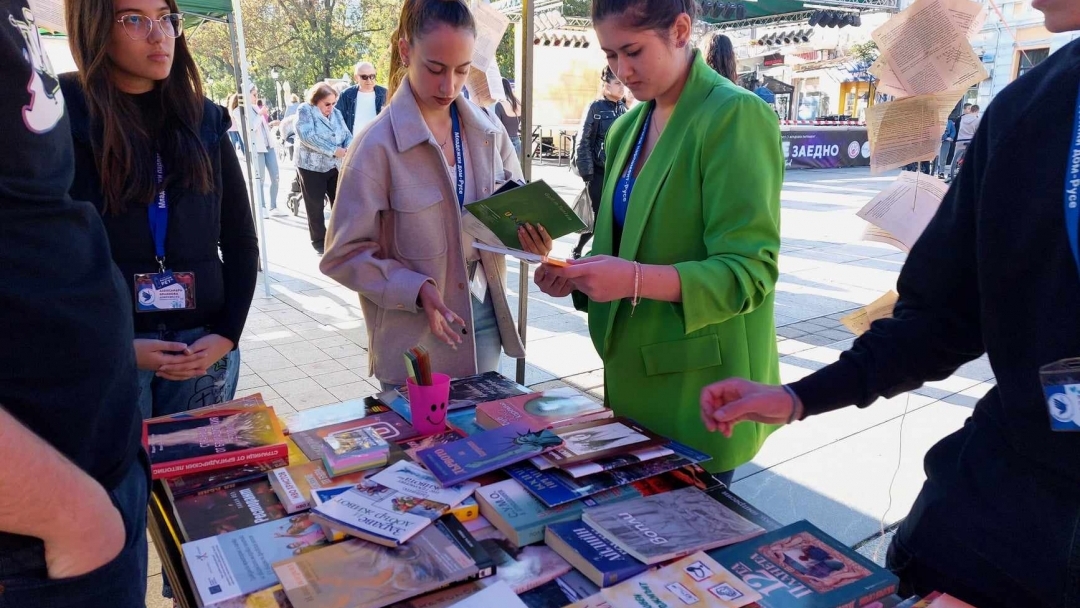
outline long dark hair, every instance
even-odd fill
[[[733,82],[736,82],[738,76],[736,58],[733,45],[730,39],[725,35],[717,33],[713,36],[710,42],[706,56],[706,62],[718,73]]]
[[[507,78],[503,77],[502,80],[502,84],[504,93],[515,113],[519,112],[519,100],[515,95],[511,83]]]
[[[166,186],[176,186],[205,193],[213,188],[212,164],[199,135],[204,98],[198,70],[183,35],[175,39],[173,65],[168,78],[155,84],[161,105],[154,123],[165,126],[154,134],[132,97],[119,90],[112,82],[111,75],[114,66],[107,54],[107,46],[113,27],[117,27],[112,0],[66,0],[65,18],[71,48],[92,121],[101,127],[101,137],[91,137],[106,210],[117,215],[133,204],[149,204],[157,194],[155,153],[160,153],[167,163]],[[175,0],[166,0],[171,12],[180,12]]]
[[[629,27],[639,30],[653,30],[666,33],[675,23],[680,14],[686,13],[693,22],[698,12],[697,0],[593,0],[591,15],[592,21],[596,23],[610,16],[622,16]]]
[[[410,46],[420,37],[442,23],[456,28],[469,30],[475,35],[476,27],[474,18],[467,4],[462,0],[404,0],[397,28],[391,37],[390,73],[388,79],[388,96],[392,96],[406,75],[406,70],[403,64],[398,40],[405,39]]]

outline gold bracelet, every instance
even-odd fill
[[[642,273],[640,264],[636,261],[634,261],[635,270],[634,293],[631,305],[632,306],[631,317],[633,316],[640,299],[640,289],[642,280]]]

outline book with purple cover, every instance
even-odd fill
[[[453,485],[525,460],[562,445],[562,439],[547,430],[531,430],[527,424],[516,423],[501,428],[483,432],[442,446],[422,450],[417,453],[418,458],[443,485]]]

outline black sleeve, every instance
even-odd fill
[[[576,160],[579,173],[584,180],[590,178],[595,174],[594,160],[595,156],[596,116],[595,108],[596,102],[593,102],[590,106],[583,124],[579,139]]]
[[[969,157],[933,219],[913,248],[901,272],[898,282],[899,299],[892,318],[876,321],[838,361],[791,385],[803,402],[807,415],[822,413],[850,405],[866,407],[880,397],[891,397],[919,387],[925,382],[947,378],[963,364],[979,357],[984,351],[981,330],[976,251],[976,208],[981,196],[981,176],[987,161],[989,148],[985,137],[975,137],[969,150]]]
[[[221,229],[219,240],[223,263],[223,278],[225,293],[225,307],[214,328],[214,332],[238,344],[244,327],[257,281],[258,271],[258,241],[250,209],[246,184],[236,155],[227,136],[221,138],[219,148],[222,176]]]

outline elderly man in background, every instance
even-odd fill
[[[379,114],[387,101],[387,89],[376,84],[376,69],[370,62],[360,62],[355,66],[353,74],[356,84],[342,91],[336,105],[336,110],[340,112],[352,134],[356,134]]]

